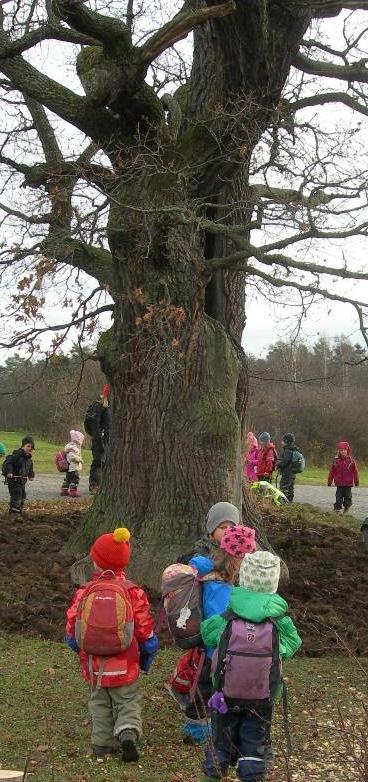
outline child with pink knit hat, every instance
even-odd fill
[[[246,439],[248,447],[247,451],[244,455],[244,474],[246,478],[249,482],[253,482],[258,480],[257,475],[257,469],[259,450],[258,440],[257,439],[253,432],[248,432]]]
[[[70,430],[70,440],[66,445],[64,450],[66,460],[68,467],[60,492],[61,495],[76,498],[80,496],[77,488],[80,480],[80,474],[83,464],[83,460],[81,454],[81,450],[84,440],[84,434],[77,430]]]
[[[219,542],[217,550],[215,548],[212,558],[201,555],[195,555],[190,561],[190,565],[195,567],[202,582],[202,602],[204,620],[215,614],[221,614],[226,610],[233,587],[238,575],[239,569],[245,555],[250,554],[256,550],[256,534],[254,529],[238,524],[233,524],[226,529]],[[185,710],[187,720],[184,727],[184,743],[203,743],[206,739],[207,726],[205,705],[210,697],[212,687],[211,676],[211,664],[212,650],[205,648],[206,655],[196,694],[193,701]]]

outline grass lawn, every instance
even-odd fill
[[[52,443],[39,437],[35,436],[35,450],[33,458],[34,463],[35,473],[44,474],[54,474],[57,472],[54,461],[55,455],[66,443]],[[0,431],[0,441],[7,447],[7,453],[11,453],[14,449],[19,448],[22,438],[27,433],[13,432],[4,432]],[[90,449],[83,449],[84,473],[89,469],[91,463],[92,457]]]
[[[297,476],[297,483],[301,485],[314,485],[316,486],[327,485],[327,478],[329,470],[329,467],[307,467],[303,473]],[[360,487],[368,487],[368,468],[362,465],[359,467],[360,483]]]
[[[87,706],[88,686],[80,679],[78,658],[61,644],[13,636],[0,635],[0,693],[1,713],[0,728],[1,764],[3,768],[23,769],[27,761],[34,782],[100,782],[109,778],[121,782],[200,782],[202,750],[184,747],[181,740],[182,716],[163,689],[163,684],[179,655],[173,650],[162,650],[150,675],[142,678],[144,697],[144,739],[139,763],[123,766],[115,756],[99,764],[89,756],[90,729]],[[358,741],[360,720],[363,715],[362,702],[367,678],[357,661],[342,658],[308,659],[300,658],[285,664],[285,674],[288,680],[291,729],[294,753],[288,762],[284,755],[284,738],[279,707],[275,714],[273,738],[278,758],[267,779],[277,782],[289,780],[304,782],[355,782],[367,778],[359,775],[360,754],[363,742]],[[348,753],[343,744],[346,738],[356,759],[346,760]],[[349,738],[349,727],[354,721],[354,734]],[[289,776],[285,767],[289,763]]]

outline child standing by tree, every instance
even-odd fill
[[[60,492],[62,496],[69,496],[75,498],[80,496],[77,488],[80,480],[80,474],[83,464],[83,460],[81,454],[81,450],[84,440],[84,434],[77,430],[70,430],[70,440],[66,445],[64,450],[68,468]]]
[[[272,482],[272,474],[275,468],[277,460],[277,453],[274,445],[271,441],[271,437],[268,432],[264,432],[259,435],[259,442],[260,446],[257,465],[257,479],[260,481],[267,481]]]
[[[280,575],[280,558],[268,552],[257,551],[245,557],[240,566],[239,585],[232,590],[227,616],[214,615],[201,624],[201,634],[206,645],[213,648],[218,647],[213,659],[214,691],[210,701],[213,745],[207,749],[204,767],[205,777],[204,782],[221,779],[227,774],[230,765],[237,765],[237,778],[249,782],[263,782],[266,773],[265,751],[272,715],[272,703],[282,686],[281,669],[279,659],[289,659],[301,646],[301,640],[291,619],[287,614],[288,606],[284,599],[276,594]]]
[[[95,571],[93,579],[77,591],[67,612],[66,641],[73,650],[79,653],[82,675],[91,685],[89,705],[92,721],[92,747],[95,757],[103,757],[112,752],[116,738],[120,746],[122,761],[133,762],[139,759],[138,742],[142,733],[141,702],[138,680],[140,671],[148,672],[158,648],[158,641],[153,632],[153,622],[147,597],[143,590],[126,579],[124,571],[130,559],[130,532],[125,528],[118,528],[112,533],[104,534],[97,538],[90,551]]]
[[[2,473],[8,486],[10,500],[9,513],[16,515],[21,515],[23,511],[26,498],[26,492],[25,488],[27,480],[33,481],[34,477],[34,473],[32,457],[32,453],[35,448],[33,437],[26,436],[22,439],[21,448],[14,450],[12,454],[8,455],[2,466]]]
[[[257,481],[257,469],[259,452],[259,448],[257,439],[252,432],[248,432],[246,439],[247,441],[248,449],[244,456],[244,472],[246,479],[250,482]]]
[[[352,486],[359,487],[359,475],[357,465],[351,454],[351,447],[348,441],[341,441],[336,444],[337,454],[331,466],[328,478],[328,487],[334,482],[336,487],[336,497],[334,507],[335,511],[340,511],[343,507],[343,512],[347,513],[352,504]]]

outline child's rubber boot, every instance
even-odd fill
[[[183,743],[187,745],[202,745],[206,743],[211,737],[211,726],[206,723],[197,722],[187,722],[184,726],[184,730]]]
[[[128,763],[133,762],[137,762],[139,758],[138,745],[137,747],[138,739],[138,735],[136,730],[127,728],[121,731],[118,737],[119,742],[121,750],[121,757],[122,761]]]
[[[75,485],[71,484],[68,491],[68,495],[73,498],[77,498],[81,496],[77,489],[77,488]]]
[[[68,496],[69,486],[67,485],[62,485],[61,489],[60,490],[60,495],[63,496]]]

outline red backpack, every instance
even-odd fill
[[[126,579],[117,578],[113,571],[104,571],[97,580],[93,582],[83,596],[77,608],[75,631],[75,637],[80,650],[91,656],[108,657],[118,655],[129,648],[132,642],[134,633],[134,616],[129,589],[134,585]],[[103,665],[100,666],[98,687],[100,686],[103,669]],[[105,578],[111,572],[111,578]]]
[[[65,450],[61,450],[56,453],[54,460],[58,471],[64,473],[62,472],[67,472],[69,469],[69,464],[66,457],[66,454]]]

